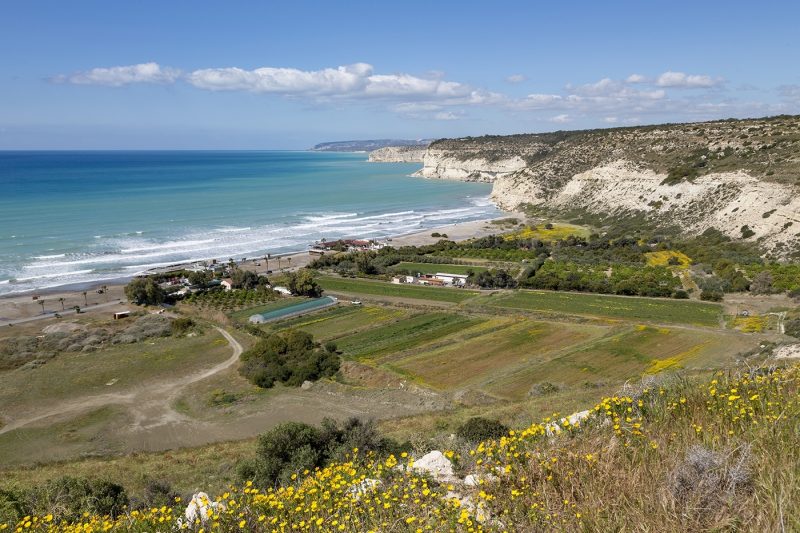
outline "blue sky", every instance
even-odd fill
[[[49,1],[30,0],[0,3],[0,149],[207,149],[302,149],[321,141],[367,138],[415,138],[532,132],[800,112],[800,2],[685,2],[677,1],[597,2],[389,2]]]

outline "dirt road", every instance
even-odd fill
[[[133,424],[129,429],[134,431],[147,429],[187,420],[185,416],[175,411],[172,406],[183,390],[187,386],[210,377],[229,368],[237,362],[243,349],[240,343],[225,330],[215,327],[228,342],[232,349],[232,355],[226,360],[208,369],[189,374],[174,380],[158,382],[138,388],[126,393],[113,393],[84,397],[62,403],[56,407],[41,412],[29,417],[13,420],[0,428],[0,435],[52,417],[74,416],[81,413],[110,405],[123,405],[133,416]]]

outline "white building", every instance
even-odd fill
[[[465,286],[467,281],[468,275],[462,274],[440,273],[436,273],[435,278],[440,280],[449,285],[458,286]]]
[[[226,292],[232,290],[233,288],[233,283],[231,279],[227,278],[222,280],[220,284]]]

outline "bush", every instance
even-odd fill
[[[177,336],[181,336],[185,335],[193,330],[197,327],[197,323],[193,319],[189,317],[183,317],[175,319],[171,323],[171,331],[172,335]]]
[[[719,302],[723,300],[724,295],[721,291],[703,290],[700,294],[700,300],[706,301]]]
[[[305,381],[313,381],[334,375],[339,370],[340,360],[335,351],[324,348],[313,341],[313,337],[306,332],[291,330],[283,334],[272,334],[262,338],[250,349],[244,352],[241,357],[243,363],[239,372],[253,383],[262,388],[270,388],[277,382],[290,386],[299,386]]]
[[[506,435],[509,431],[508,427],[496,420],[479,417],[474,417],[458,428],[457,435],[461,438],[471,443],[476,443],[491,439],[496,439]]]
[[[755,232],[747,225],[743,225],[740,230],[743,239],[746,239],[755,235]]]
[[[27,514],[39,514],[52,513],[56,523],[62,520],[71,521],[78,519],[85,513],[115,517],[124,512],[129,503],[129,499],[125,490],[121,485],[102,480],[93,480],[65,476],[47,482],[25,493],[21,503]]]
[[[379,436],[372,421],[364,422],[356,418],[352,418],[340,425],[331,419],[324,419],[320,428],[298,422],[289,422],[281,424],[259,436],[255,460],[240,464],[236,471],[245,480],[252,480],[256,486],[265,488],[274,486],[278,483],[290,483],[292,475],[326,465],[330,462],[343,460],[357,448],[359,454],[373,452],[383,455],[399,450],[401,447],[391,440]]]

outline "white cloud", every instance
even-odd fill
[[[618,118],[615,116],[606,116],[608,117],[604,117],[603,120],[604,122],[609,124],[613,124],[618,122]]]
[[[520,74],[514,74],[507,77],[506,80],[508,83],[512,83],[514,84],[523,82],[527,80],[528,79],[526,75]]]
[[[643,83],[647,81],[647,79],[644,75],[634,73],[627,77],[625,81],[627,83],[633,84],[636,83]]]
[[[560,114],[550,118],[549,121],[552,122],[562,124],[570,122],[571,120],[570,116],[567,114]]]
[[[656,85],[663,87],[707,88],[722,84],[721,78],[713,78],[707,75],[689,75],[682,72],[667,71],[660,75],[656,81]]]
[[[101,85],[117,87],[137,83],[149,83],[166,84],[175,82],[181,75],[180,70],[161,66],[154,62],[148,62],[134,65],[94,68],[88,71],[80,72],[69,75],[58,75],[51,80],[58,83],[68,83],[84,85]]]
[[[188,74],[187,81],[198,88],[215,91],[243,91],[285,94],[335,95],[363,91],[373,70],[371,65],[364,63],[355,64],[313,71],[305,71],[293,68],[281,68],[265,67],[252,70],[246,70],[236,67],[201,69]]]
[[[470,93],[469,88],[463,84],[435,79],[425,79],[406,74],[397,74],[393,75],[373,75],[368,77],[364,93],[368,96],[386,97],[391,96],[426,96],[435,98],[464,96]]]
[[[461,115],[451,112],[439,112],[434,115],[433,119],[437,120],[446,121],[457,120],[461,118]]]

